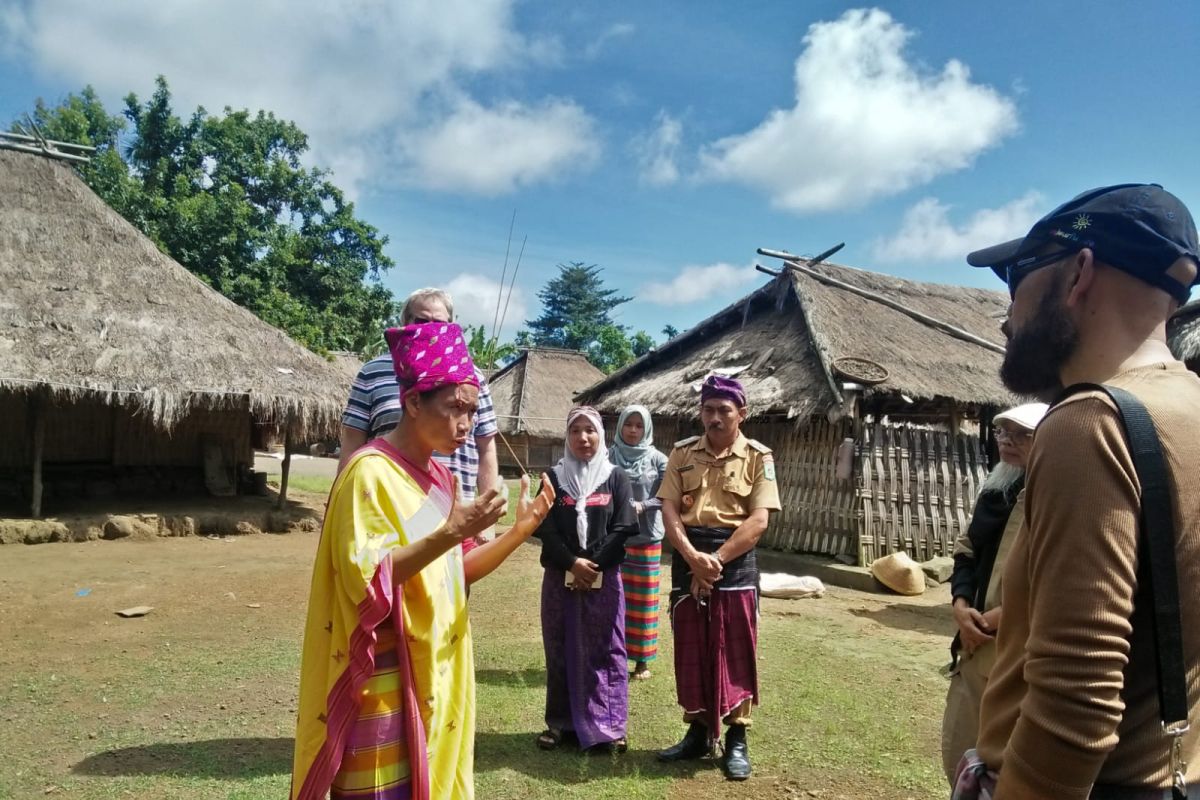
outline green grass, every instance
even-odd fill
[[[333,478],[321,476],[313,476],[293,474],[289,476],[289,490],[297,490],[320,495],[328,495],[333,483]],[[279,476],[271,476],[269,482],[278,490],[280,480]]]
[[[654,679],[630,686],[629,754],[595,759],[567,751],[544,753],[534,747],[534,736],[543,728],[543,655],[538,621],[539,571],[536,547],[523,547],[511,562],[473,590],[471,601],[477,680],[476,788],[480,800],[574,798],[636,800],[714,796],[768,800],[805,796],[810,787],[823,797],[940,798],[946,795],[936,751],[944,683],[936,671],[944,652],[908,632],[862,622],[849,612],[810,614],[822,600],[766,601],[761,625],[760,676],[763,698],[750,739],[756,777],[740,788],[725,783],[711,763],[665,767],[654,762],[653,751],[674,742],[684,730],[674,700],[669,632],[664,628]],[[211,605],[190,610],[197,617],[215,615],[203,635],[182,624],[169,633],[133,639],[106,634],[93,646],[52,660],[0,655],[0,799],[54,796],[99,800],[115,798],[261,799],[286,797],[289,779],[303,604],[277,602],[251,616],[240,599],[227,603],[215,588]],[[288,598],[305,596],[308,577],[300,559],[263,578],[265,585],[286,580]],[[156,544],[126,551],[144,567],[168,550]],[[236,557],[236,544],[214,551],[224,561]]]

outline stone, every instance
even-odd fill
[[[193,536],[196,535],[196,522],[194,518],[190,516],[173,516],[164,518],[163,523],[164,534],[168,536],[175,537]]]
[[[109,540],[115,540],[129,537],[133,535],[137,532],[137,522],[133,518],[124,516],[115,516],[109,518],[104,525],[102,531],[102,538]]]
[[[938,584],[947,582],[950,578],[953,572],[954,564],[953,558],[946,556],[939,556],[921,563],[921,568],[927,577],[931,579]]]

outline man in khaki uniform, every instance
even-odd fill
[[[657,755],[664,762],[695,759],[707,754],[719,736],[722,722],[728,725],[723,766],[729,780],[745,780],[751,773],[746,734],[752,705],[758,704],[757,661],[758,573],[754,549],[768,523],[769,511],[781,509],[770,448],[742,435],[739,428],[747,413],[744,389],[738,381],[714,375],[705,381],[701,393],[701,417],[706,434],[678,442],[670,455],[660,492],[666,535],[673,548],[671,604],[677,696],[689,728],[681,742]]]

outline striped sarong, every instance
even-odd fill
[[[652,661],[657,655],[660,568],[662,544],[658,542],[646,545],[626,545],[626,559],[621,566],[621,574],[624,587],[626,607],[625,624],[626,646],[629,659],[635,663]]]
[[[409,800],[411,796],[409,753],[404,729],[401,679],[394,631],[388,622],[376,629],[377,639],[374,671],[363,687],[361,707],[347,739],[340,768],[333,780],[330,792],[330,800]]]

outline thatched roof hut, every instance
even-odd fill
[[[692,416],[698,404],[698,382],[712,370],[733,372],[746,387],[751,418],[778,416],[803,419],[815,413],[839,412],[848,397],[841,384],[854,381],[835,369],[838,358],[858,358],[875,362],[888,370],[886,381],[864,386],[855,393],[875,411],[911,418],[924,416],[943,417],[953,408],[960,412],[1006,404],[1011,398],[997,377],[1004,343],[998,327],[1009,302],[1004,293],[913,281],[847,267],[824,264],[808,268],[809,274],[789,272],[734,303],[582,393],[580,400],[596,403],[603,412],[614,412],[635,401],[664,416]],[[880,301],[893,301],[907,310],[901,311]]]
[[[1007,296],[997,292],[912,281],[842,266],[826,264],[792,269],[583,392],[577,399],[597,406],[608,418],[630,403],[644,403],[654,416],[658,447],[668,450],[673,440],[698,433],[699,384],[712,372],[735,375],[746,387],[750,415],[746,433],[775,448],[785,511],[775,516],[764,543],[781,548],[851,555],[863,561],[902,548],[919,559],[949,552],[957,532],[967,525],[977,483],[986,472],[986,457],[979,433],[998,409],[1014,401],[997,377],[1004,345],[999,326],[1008,304]]]
[[[248,442],[249,420],[281,426],[297,441],[335,434],[347,386],[332,364],[213,290],[165,254],[96,196],[65,163],[0,149],[0,331],[0,440],[21,443],[0,459],[0,466],[28,468],[33,456],[28,438],[39,408],[50,414],[72,408],[76,421],[84,408],[110,407],[129,417],[121,426],[125,434],[110,433],[109,440],[154,436],[159,442],[184,438],[189,417],[237,412],[245,421]],[[47,457],[97,462],[100,453],[72,454],[68,443],[57,443]],[[121,457],[135,461],[156,455],[127,453]],[[124,446],[110,442],[107,458]],[[229,465],[244,453],[226,452]]]
[[[491,376],[489,385],[501,438],[497,451],[501,467],[507,472],[520,471],[522,467],[534,471],[545,469],[557,461],[562,449],[566,416],[572,407],[574,395],[604,377],[604,373],[587,361],[585,354],[577,351],[548,348],[533,348],[522,351],[517,358]]]
[[[1200,374],[1200,298],[1181,307],[1169,320],[1167,329],[1168,341],[1175,356],[1186,363],[1194,371]]]

